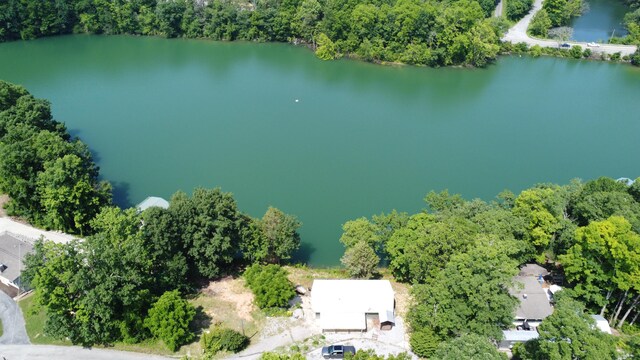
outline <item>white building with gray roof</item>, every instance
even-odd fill
[[[24,290],[21,280],[21,274],[24,267],[24,261],[26,254],[33,252],[33,244],[22,236],[8,232],[0,233],[0,282],[5,286],[0,286],[0,289],[14,298],[21,290]]]

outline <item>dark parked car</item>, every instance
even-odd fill
[[[346,353],[356,354],[356,348],[352,346],[334,345],[329,346],[322,348],[322,356],[327,359],[343,359]]]
[[[559,46],[562,48],[569,48],[572,46],[568,43],[564,43]]]

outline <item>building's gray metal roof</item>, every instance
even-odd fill
[[[143,211],[151,207],[160,207],[166,209],[169,207],[169,202],[166,200],[160,197],[148,197],[136,206],[140,211]]]
[[[547,289],[544,289],[536,276],[519,276],[515,277],[516,288],[509,292],[521,302],[516,311],[516,319],[541,320],[547,317],[553,313],[553,309],[550,303],[550,296],[547,292]]]
[[[23,260],[26,254],[33,250],[32,244],[26,241],[19,239],[11,234],[6,232],[0,234],[0,263],[5,265],[6,269],[0,273],[0,275],[12,282],[15,282],[19,277],[22,269],[24,269]]]
[[[538,276],[540,275],[545,276],[549,274],[550,273],[546,269],[539,265],[535,264],[526,264],[526,265],[521,266],[519,276]]]
[[[529,341],[529,340],[538,338],[540,334],[536,331],[515,330],[504,330],[503,333],[504,337],[504,341],[523,342]]]

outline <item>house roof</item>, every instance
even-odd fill
[[[538,338],[540,334],[536,331],[515,330],[504,330],[503,333],[504,337],[504,341],[525,342],[529,340]]]
[[[166,209],[169,207],[169,202],[166,200],[160,197],[148,197],[136,206],[140,211],[143,211],[151,207],[160,207]]]
[[[380,315],[380,321],[394,321],[394,293],[389,280],[314,280],[311,291],[311,303],[313,311],[320,314],[322,329],[361,329],[365,324],[364,313],[376,313]]]
[[[5,278],[14,283],[19,278],[21,271],[24,267],[23,260],[26,254],[32,251],[32,244],[26,241],[22,240],[10,233],[6,232],[0,234],[0,263],[6,266],[4,270],[0,272],[0,276]]]
[[[547,290],[542,287],[542,285],[535,276],[518,276],[514,279],[517,286],[515,289],[511,289],[510,293],[519,299],[520,303],[516,311],[516,319],[541,320],[547,317],[553,313],[553,308],[551,307],[550,300]],[[520,283],[522,287],[518,286]]]
[[[539,265],[529,263],[531,264],[526,264],[521,267],[520,270],[519,276],[538,276],[540,275],[545,276],[549,274],[549,271]]]

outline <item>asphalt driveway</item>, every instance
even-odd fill
[[[0,338],[0,344],[30,344],[30,342],[25,327],[25,323],[23,315],[19,307],[15,301],[4,292],[0,291],[0,319],[2,322],[3,328],[3,332]]]

